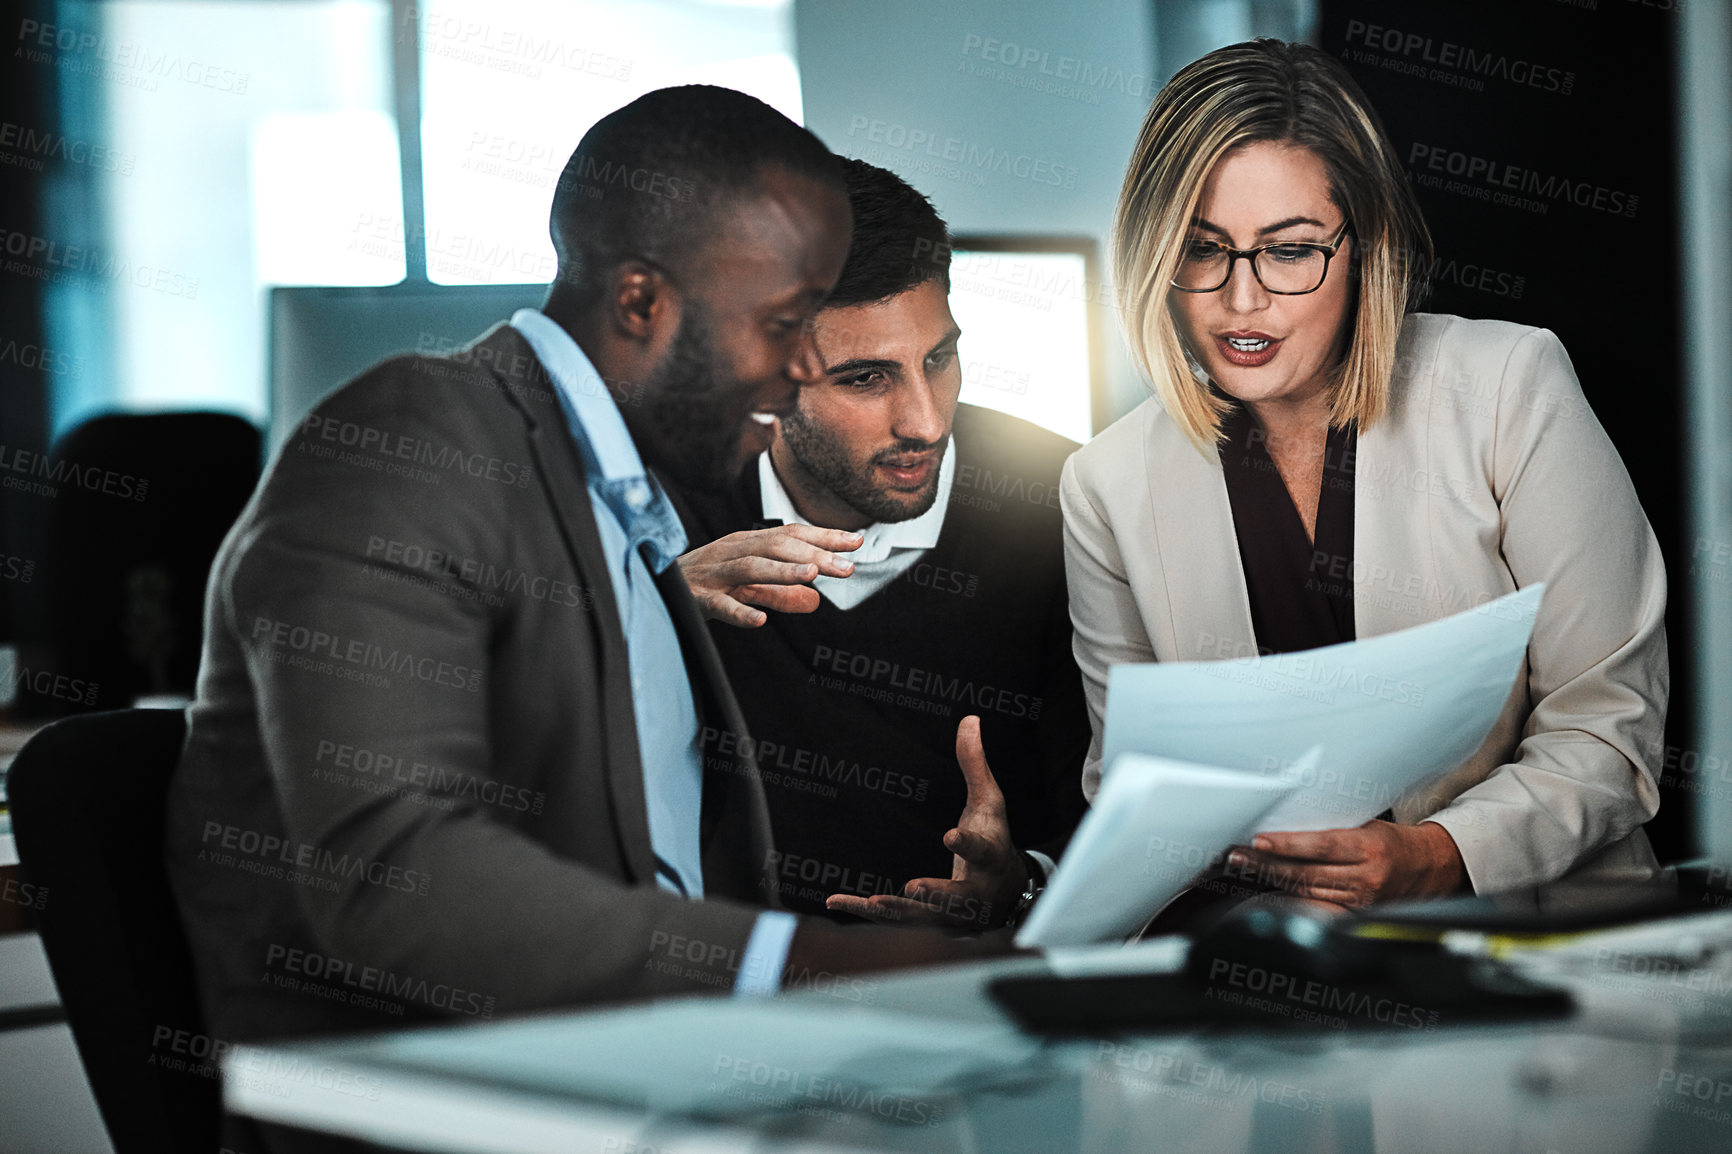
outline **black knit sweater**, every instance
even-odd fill
[[[712,622],[711,629],[749,726],[768,798],[777,849],[776,876],[783,903],[797,911],[819,911],[829,893],[897,893],[911,877],[950,877],[952,859],[940,840],[960,816],[966,790],[955,757],[956,726],[968,713],[980,715],[986,756],[1004,793],[1016,845],[1057,854],[1085,809],[1079,777],[1090,734],[1080,677],[1072,655],[1057,489],[1061,464],[1077,445],[1025,421],[964,404],[955,419],[956,473],[939,541],[910,570],[849,611],[823,600],[812,615],[772,613],[758,630]],[[756,462],[729,492],[674,494],[694,546],[763,522]]]

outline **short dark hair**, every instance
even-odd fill
[[[816,136],[761,100],[730,89],[702,84],[654,90],[602,118],[586,133],[564,167],[554,193],[549,228],[559,260],[557,277],[584,299],[602,290],[606,276],[626,260],[642,259],[661,267],[678,281],[710,235],[717,213],[757,190],[764,168],[775,166],[842,190],[838,159]]]
[[[839,280],[825,303],[827,307],[841,307],[886,299],[930,281],[941,281],[948,293],[951,247],[948,229],[927,198],[897,175],[885,169],[854,158],[840,158],[854,221],[851,243]]]

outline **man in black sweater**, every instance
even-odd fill
[[[950,249],[946,227],[923,196],[892,173],[857,160],[844,160],[855,231],[841,277],[814,324],[824,378],[802,390],[796,411],[782,419],[773,444],[726,490],[674,494],[695,548],[679,561],[711,627],[751,734],[712,734],[719,747],[749,743],[762,771],[776,844],[770,869],[789,909],[980,926],[1002,925],[1028,908],[1085,808],[1079,780],[1090,729],[1071,645],[1057,488],[1061,465],[1077,444],[1027,422],[959,401],[958,330],[948,305]]]

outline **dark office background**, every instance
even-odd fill
[[[1407,167],[1439,254],[1427,311],[1501,319],[1553,329],[1570,353],[1588,400],[1624,458],[1664,553],[1671,585],[1668,618],[1672,681],[1662,808],[1648,830],[1663,861],[1693,852],[1693,806],[1683,752],[1692,743],[1693,650],[1687,578],[1692,560],[1685,504],[1674,101],[1674,13],[1669,2],[1524,0],[1403,0],[1323,0],[1317,45],[1340,59],[1370,95]],[[1491,166],[1516,189],[1488,183]],[[1522,201],[1516,205],[1487,199],[1502,191]],[[1509,167],[1532,175],[1508,178]]]
[[[0,488],[0,554],[19,559],[18,571],[32,563],[31,580],[0,580],[0,640],[22,640],[38,634],[45,612],[43,592],[46,586],[40,563],[46,552],[47,510],[42,499],[11,488]],[[7,453],[47,450],[50,374],[41,367],[39,355],[21,356],[16,351],[0,359],[0,443]],[[0,165],[0,221],[8,232],[40,237],[44,231],[43,204],[50,181],[65,175],[48,165],[40,173],[18,165]],[[42,350],[45,346],[42,282],[26,277],[0,275],[0,348]],[[10,66],[0,70],[0,100],[5,123],[37,126],[55,123],[58,103],[58,74]],[[15,27],[26,18],[44,19],[51,5],[40,0],[16,0],[6,5],[5,27]]]

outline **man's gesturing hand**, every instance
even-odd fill
[[[967,787],[966,802],[956,827],[944,834],[943,845],[953,853],[952,879],[922,878],[907,882],[901,896],[880,894],[869,897],[839,894],[827,898],[826,907],[885,922],[924,922],[985,928],[1003,923],[1029,877],[1022,856],[1012,844],[1004,799],[985,758],[977,715],[963,718],[957,733],[956,753]]]
[[[835,554],[859,548],[863,535],[801,524],[791,524],[764,529],[735,532],[683,554],[677,562],[697,602],[707,617],[745,628],[761,626],[768,616],[753,605],[782,612],[809,613],[817,609],[821,597],[808,583],[818,576],[847,577],[853,570],[852,562]]]
[[[1452,837],[1443,827],[1431,821],[1409,826],[1376,820],[1354,829],[1259,834],[1250,849],[1236,849],[1228,860],[1230,877],[1253,878],[1305,897],[1352,907],[1402,899],[1442,896],[1459,891],[1468,881],[1464,864]]]

